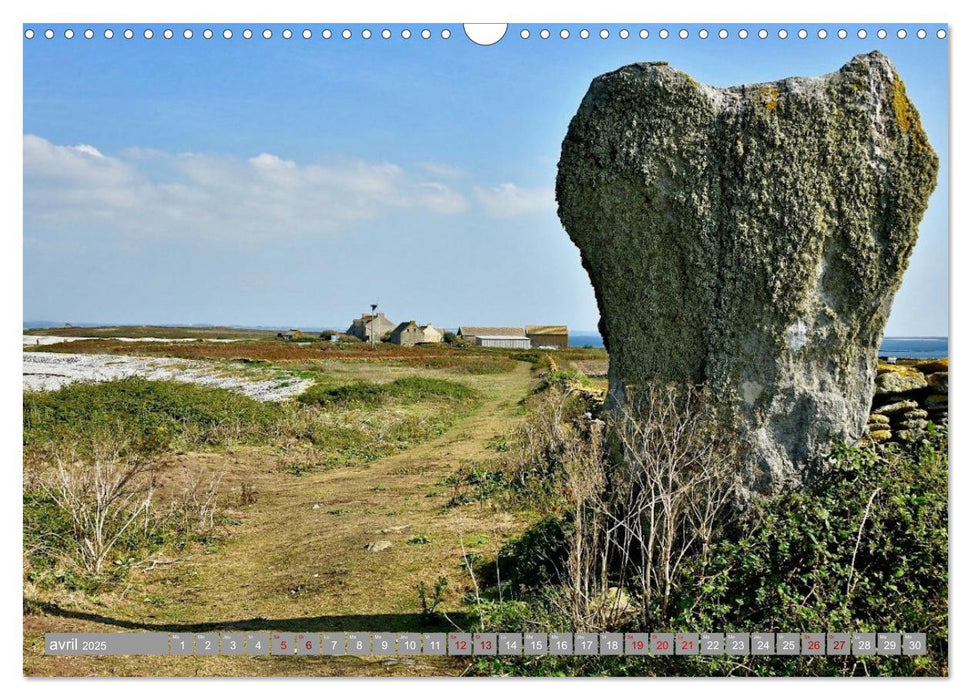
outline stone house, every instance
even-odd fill
[[[394,323],[385,317],[384,313],[380,313],[374,314],[365,313],[359,318],[353,320],[351,325],[346,332],[347,334],[358,338],[366,342],[369,342],[373,334],[375,341],[380,341],[385,334],[393,331],[396,327]]]
[[[443,342],[445,330],[441,328],[437,328],[429,324],[428,325],[422,326],[421,329],[423,336],[422,343],[439,343]]]
[[[429,324],[419,325],[413,320],[408,322],[404,322],[400,324],[391,332],[390,341],[392,343],[404,346],[412,346],[427,343],[441,343],[444,333],[443,331]]]
[[[406,322],[402,322],[392,330],[389,340],[391,343],[403,346],[414,346],[421,342],[423,338],[423,334],[421,329],[414,320]]]

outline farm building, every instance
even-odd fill
[[[478,337],[514,337],[528,340],[522,328],[510,327],[480,327],[467,326],[458,328],[458,336],[463,340],[471,344],[480,344],[476,341]]]
[[[412,346],[416,345],[422,341],[423,335],[421,328],[413,320],[408,322],[402,322],[392,330],[389,341],[394,344],[405,346]]]
[[[408,322],[404,322],[395,327],[391,333],[389,341],[394,344],[405,346],[412,346],[425,343],[438,343],[442,342],[443,332],[429,324],[420,326],[413,320]]]
[[[568,345],[568,329],[566,325],[526,325],[525,332],[530,339],[533,347],[554,348],[566,348]]]
[[[437,328],[429,324],[421,327],[421,330],[423,334],[423,340],[420,342],[427,343],[439,343],[443,342],[444,334],[445,332],[443,328]]]
[[[385,317],[384,313],[371,314],[365,313],[358,319],[354,319],[346,333],[365,341],[370,341],[372,333],[376,342],[379,340],[387,333],[393,331],[396,327],[394,323]]]
[[[532,346],[530,339],[524,335],[476,335],[476,345],[484,347],[506,348],[519,349],[528,349]]]

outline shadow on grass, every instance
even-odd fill
[[[281,631],[320,632],[324,631],[373,632],[444,632],[460,630],[471,631],[471,621],[465,613],[448,613],[448,617],[454,625],[440,615],[429,617],[420,613],[404,614],[337,615],[289,618],[268,618],[258,617],[238,620],[206,621],[187,623],[162,623],[121,619],[102,614],[66,609],[56,604],[24,599],[24,611],[69,619],[86,621],[131,630],[179,632],[232,631]]]

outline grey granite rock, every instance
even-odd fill
[[[936,182],[938,161],[894,67],[886,57],[876,52],[859,56],[829,75],[720,89],[701,84],[665,63],[633,64],[594,79],[563,141],[557,181],[559,215],[593,283],[601,315],[601,330],[611,357],[609,376],[611,406],[650,382],[708,385],[720,404],[731,410],[745,445],[745,491],[774,492],[798,482],[838,441],[853,442],[864,433],[876,375],[877,351],[891,305],[916,240],[918,226]]]

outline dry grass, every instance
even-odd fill
[[[500,542],[522,532],[529,525],[518,516],[474,508],[443,510],[447,495],[436,485],[468,462],[489,457],[488,440],[496,434],[510,432],[520,420],[516,405],[535,383],[522,362],[512,372],[489,376],[463,375],[461,380],[481,392],[483,403],[439,437],[372,463],[298,475],[280,470],[281,454],[256,446],[168,455],[158,465],[158,490],[175,499],[195,479],[199,519],[205,523],[212,475],[220,475],[212,496],[225,520],[225,535],[215,544],[193,544],[173,557],[173,563],[135,572],[126,590],[100,594],[98,602],[70,596],[39,601],[71,609],[69,614],[50,607],[24,615],[26,675],[99,674],[151,676],[158,675],[367,675],[461,674],[467,663],[453,659],[422,659],[413,664],[386,664],[377,659],[158,659],[135,657],[58,659],[43,656],[40,641],[44,631],[213,628],[301,630],[428,630],[417,588],[422,581],[429,587],[443,577],[449,582],[437,606],[461,625],[468,582],[462,563],[462,534],[489,534],[464,543],[466,550],[492,552]],[[379,539],[392,541],[392,548],[376,553],[365,551],[365,544]],[[429,542],[420,546],[406,544],[417,532],[427,536]],[[375,372],[397,375],[397,368],[376,366]]]
[[[72,558],[77,566],[91,574],[100,574],[117,543],[129,530],[148,518],[154,490],[149,462],[133,456],[118,440],[104,439],[96,442],[90,460],[69,452],[55,454],[55,466],[41,480],[42,489],[71,521],[73,552],[66,555]]]

